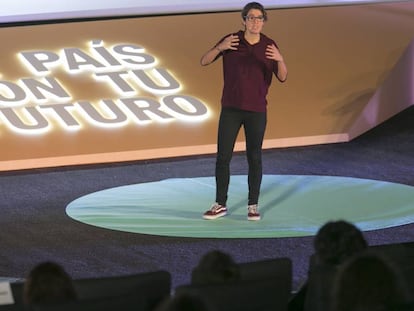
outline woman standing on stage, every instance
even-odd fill
[[[226,205],[230,176],[230,165],[235,143],[239,130],[243,125],[246,139],[246,151],[248,162],[248,220],[260,220],[260,214],[258,208],[258,203],[262,177],[262,146],[267,120],[267,101],[266,97],[274,74],[281,83],[287,79],[287,67],[276,43],[261,32],[267,19],[267,14],[263,6],[256,2],[247,3],[241,13],[244,29],[228,35],[223,38],[203,55],[200,62],[204,66],[209,64],[221,57],[223,58],[223,71],[224,83],[221,102],[221,110],[218,128],[217,153],[215,172],[216,182],[216,201],[209,210],[204,213],[203,218],[208,219],[215,219],[228,214]]]

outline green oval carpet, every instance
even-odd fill
[[[386,228],[414,222],[414,187],[382,181],[344,177],[288,175],[264,175],[259,205],[263,220],[255,222],[247,221],[247,175],[231,175],[228,205],[229,212],[227,216],[214,220],[204,220],[201,215],[213,202],[215,194],[215,177],[185,178],[168,179],[156,182],[128,185],[104,190],[81,197],[73,201],[67,206],[66,211],[71,218],[90,225],[115,230],[152,235],[184,237],[229,238],[296,237],[314,235],[320,226],[330,220],[344,219],[353,223],[364,231]]]

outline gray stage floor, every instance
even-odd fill
[[[68,217],[65,212],[67,204],[79,197],[90,193],[112,187],[173,178],[212,176],[215,159],[213,155],[139,162],[10,172],[0,173],[0,277],[23,278],[36,263],[45,260],[53,260],[61,263],[74,278],[110,276],[165,269],[171,272],[174,286],[188,282],[191,270],[202,254],[212,249],[221,249],[231,254],[237,262],[242,262],[277,257],[289,257],[293,260],[294,288],[298,287],[306,276],[309,256],[312,252],[313,237],[291,238],[235,239],[219,239],[163,237],[106,230],[80,223]],[[273,174],[346,176],[394,182],[414,186],[414,106],[383,124],[349,143],[265,150],[264,155],[264,174]],[[371,245],[397,243],[414,241],[414,225],[409,224],[393,228],[365,232],[366,238]],[[246,174],[246,161],[243,152],[235,155],[232,164],[232,174]]]

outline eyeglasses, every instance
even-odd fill
[[[259,22],[263,22],[264,20],[264,16],[259,16],[247,15],[249,16],[245,16],[245,20],[249,21],[250,22],[258,21]]]

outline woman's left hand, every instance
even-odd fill
[[[283,57],[280,52],[278,48],[274,45],[276,44],[270,44],[272,45],[268,45],[266,49],[266,58],[276,60],[274,61],[279,61],[283,62]]]

